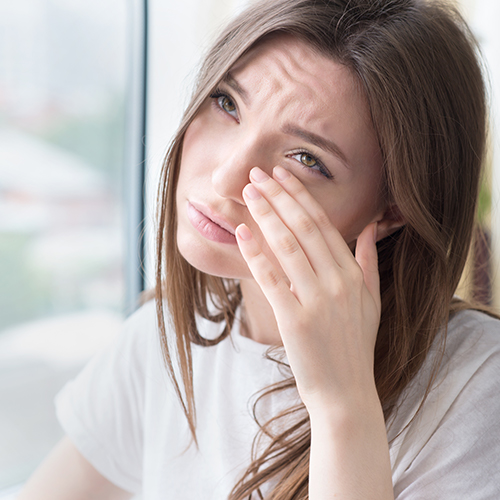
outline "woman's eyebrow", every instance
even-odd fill
[[[236,91],[243,101],[245,105],[249,105],[250,101],[248,92],[243,88],[240,85],[233,77],[229,71],[222,80],[223,83],[225,83],[234,90]]]
[[[334,142],[318,135],[291,124],[285,124],[281,129],[283,133],[297,137],[298,137],[326,151],[339,158],[345,166],[345,167],[349,169],[351,168],[344,153],[342,151]]]

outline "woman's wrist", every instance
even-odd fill
[[[368,429],[372,427],[385,427],[384,415],[380,401],[377,395],[370,395],[361,400],[357,398],[353,398],[348,401],[337,402],[336,404],[322,405],[317,405],[312,409],[308,408],[311,424],[311,428],[322,434],[327,432],[333,436],[337,433],[353,432],[357,429]]]
[[[393,500],[392,478],[388,443],[384,418],[380,402],[377,397],[377,401],[367,400],[365,405],[359,406],[338,405],[310,414],[311,424],[311,443],[309,492],[311,500],[319,499],[324,500],[336,498],[354,499],[365,498],[385,500]]]
[[[342,395],[337,392],[328,395],[324,394],[318,395],[314,398],[310,397],[307,400],[303,401],[308,411],[311,421],[316,420],[320,421],[341,422],[353,418],[357,419],[365,415],[368,420],[374,415],[383,417],[383,413],[381,404],[373,377],[367,377],[366,383],[360,383],[359,379],[355,387],[347,388]]]

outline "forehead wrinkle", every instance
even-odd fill
[[[265,69],[264,74],[274,76],[270,91],[275,93],[283,89],[287,80],[300,86],[300,95],[302,99],[316,100],[323,107],[329,104],[324,100],[324,95],[331,87],[331,80],[328,76],[318,79],[317,68],[317,57],[325,62],[325,67],[331,66],[332,59],[320,54],[311,46],[304,44],[289,46],[289,42],[294,40],[292,36],[282,35],[274,39],[255,46],[235,63],[231,69],[231,73],[239,76],[254,67],[258,73],[259,67]],[[252,81],[249,87],[258,95],[262,93],[261,82]],[[297,99],[297,89],[292,88],[293,98]]]
[[[287,112],[302,122],[307,117],[314,119],[324,103],[322,98],[314,88],[306,83],[294,73],[302,73],[309,77],[308,72],[301,67],[286,53],[283,57],[270,57],[266,60],[260,62],[265,70],[266,77],[255,83],[251,81],[251,87],[260,99],[259,103],[269,111],[271,109],[277,113]],[[287,67],[287,63],[294,66],[291,70]]]
[[[318,57],[325,62],[325,68],[330,67],[333,60],[318,51],[313,47],[305,43],[289,47],[289,41],[295,40],[292,35],[283,34],[275,38],[256,45],[233,65],[231,72],[241,73],[255,64],[264,66],[268,70],[268,74],[272,74],[272,70],[276,69],[283,75],[287,76],[310,94],[311,100],[315,98],[319,100],[322,106],[329,105],[322,95],[331,90],[333,81],[337,80],[339,72],[345,70],[353,76],[350,69],[340,64],[333,72],[327,71],[327,76],[320,79],[316,71]],[[348,89],[336,89],[341,95],[345,95]],[[281,82],[277,80],[277,90],[282,88]],[[355,87],[357,78],[352,78]],[[301,75],[306,78],[296,78]],[[297,76],[292,76],[293,71]]]
[[[364,100],[365,98],[359,79],[354,76],[350,68],[340,63],[333,66],[330,64],[335,61],[315,52],[310,48],[306,46],[299,49],[301,53],[297,56],[293,54],[288,55],[285,51],[285,57],[292,67],[298,76],[302,76],[303,79],[293,78],[289,71],[287,71],[297,84],[301,85],[307,92],[313,105],[318,104],[325,109],[332,104],[325,96],[331,96],[332,91],[342,99],[349,98],[351,93],[359,94]],[[317,72],[317,63],[311,68],[307,67],[309,61],[310,51],[312,51],[325,62],[323,74]],[[347,84],[344,78],[350,82]],[[305,93],[304,97],[309,97]]]
[[[292,83],[290,91],[294,92],[298,89],[293,86],[299,87],[301,91],[300,96],[312,101],[315,98],[319,98],[318,93],[312,84],[314,80],[311,75],[296,59],[293,55],[283,50],[282,53],[283,58],[275,56],[274,61],[282,76],[284,81],[288,81]]]

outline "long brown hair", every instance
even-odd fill
[[[234,323],[236,310],[242,299],[237,281],[209,276],[190,266],[179,253],[176,242],[177,219],[175,198],[184,134],[202,104],[238,59],[267,35],[283,33],[298,37],[323,54],[348,67],[361,83],[367,96],[383,159],[387,195],[398,207],[407,224],[378,244],[382,302],[382,315],[376,344],[374,370],[377,389],[387,419],[392,415],[402,393],[422,365],[439,330],[447,324],[451,312],[469,306],[453,299],[468,253],[473,232],[480,176],[484,153],[486,129],[485,92],[474,40],[459,14],[451,7],[441,3],[419,0],[265,0],[247,9],[225,29],[205,58],[193,96],[165,159],[159,191],[159,221],[157,245],[156,305],[165,361],[195,440],[196,426],[191,355],[191,344],[213,345],[228,336]],[[268,498],[286,500],[307,498],[310,428],[306,412],[302,406],[288,410],[299,416],[294,426],[275,432],[275,423],[285,415],[277,415],[270,422],[260,423],[260,435],[268,436],[268,447],[259,454],[253,453],[252,463],[231,494],[230,500],[246,500],[266,482],[276,483]],[[196,314],[222,324],[222,334],[214,340],[203,339],[196,327]],[[175,338],[167,338],[163,307],[166,298]],[[294,386],[292,375],[285,382],[269,388],[261,397]],[[180,367],[180,381],[174,374],[174,358]]]

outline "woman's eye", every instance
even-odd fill
[[[219,98],[219,104],[223,109],[229,113],[236,111],[236,107],[232,101],[226,96],[222,96],[220,97]]]
[[[237,113],[237,108],[233,100],[227,95],[219,92],[214,92],[210,97],[214,99],[216,104],[219,109],[235,118],[238,118]]]
[[[308,167],[313,167],[317,165],[318,163],[316,159],[310,155],[306,153],[302,153],[301,155],[300,153],[300,159],[301,163],[302,163]]]
[[[293,158],[307,168],[311,173],[323,175],[329,179],[333,178],[332,174],[328,170],[321,162],[308,152],[302,151],[295,154],[289,155]]]

